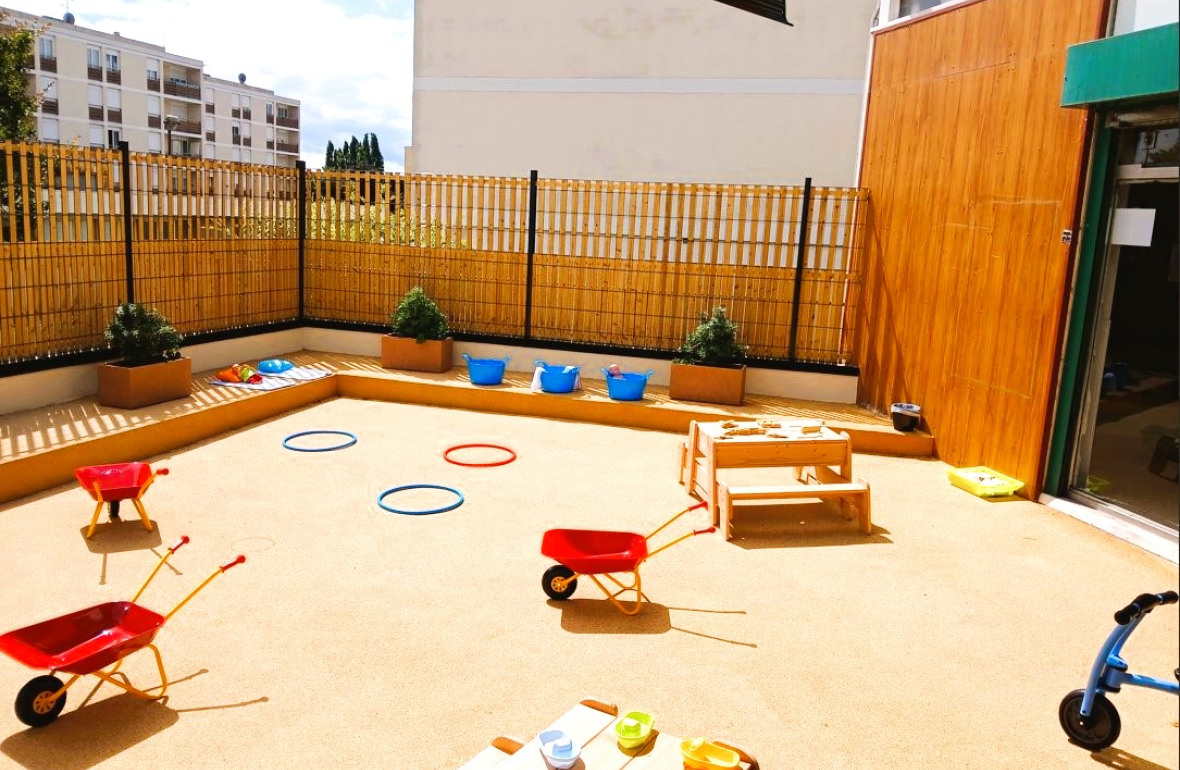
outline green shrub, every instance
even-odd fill
[[[447,337],[449,333],[447,318],[434,301],[428,297],[421,287],[412,287],[391,315],[391,331],[394,336],[415,338],[419,344],[429,340],[441,340]]]
[[[711,316],[703,313],[700,317],[700,322],[677,352],[675,363],[723,366],[739,365],[744,361],[747,347],[737,341],[738,326],[725,316],[725,307],[716,307]]]
[[[164,316],[156,310],[137,303],[122,303],[117,308],[104,336],[113,349],[121,356],[121,363],[127,366],[138,366],[178,359],[183,338]]]

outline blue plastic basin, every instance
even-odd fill
[[[542,369],[540,378],[542,391],[550,393],[569,393],[574,389],[580,370],[580,366],[570,366],[550,365],[538,359],[534,365]]]
[[[497,385],[501,384],[507,363],[512,356],[508,356],[503,359],[481,359],[473,358],[465,353],[461,356],[467,361],[470,380],[474,385]]]
[[[609,370],[601,369],[605,375],[609,397],[614,400],[627,401],[642,400],[646,383],[654,371],[649,371],[645,373],[621,373],[621,376],[611,376]]]

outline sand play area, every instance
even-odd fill
[[[865,537],[830,504],[802,503],[747,512],[730,543],[717,534],[694,537],[652,558],[642,570],[650,605],[638,617],[624,617],[586,580],[568,602],[549,601],[541,589],[543,532],[560,526],[647,532],[694,501],[677,482],[677,434],[381,402],[337,398],[162,457],[142,458],[171,470],[143,498],[158,531],[146,533],[129,506],[119,525],[102,520],[92,541],[82,537],[94,505],[74,484],[0,508],[0,633],[107,601],[130,599],[169,544],[189,536],[139,601],[165,613],[226,559],[241,552],[248,561],[219,577],[167,622],[155,639],[171,682],[166,699],[149,703],[88,676],[72,687],[62,717],[44,729],[25,728],[8,704],[36,672],[0,655],[0,767],[72,770],[91,768],[457,768],[499,734],[529,740],[581,698],[589,696],[654,713],[660,728],[677,735],[725,737],[751,750],[766,768],[1178,768],[1178,698],[1129,686],[1111,698],[1122,716],[1122,738],[1096,755],[1068,743],[1056,716],[1063,695],[1082,686],[1115,612],[1138,594],[1177,588],[1177,567],[1048,508],[1026,501],[988,502],[949,485],[941,462],[856,454],[854,472],[871,480],[874,533]],[[1178,612],[1170,605],[1149,616],[1124,650],[1133,671],[1170,678],[1177,661]],[[466,498],[460,508],[430,516],[394,515],[378,508],[377,494],[396,485],[426,483],[456,487]],[[474,441],[509,445],[519,459],[499,468],[466,468],[443,461],[445,448]],[[360,441],[341,451],[313,453],[284,450],[282,438],[310,428],[352,431]],[[129,656],[122,670],[141,686],[155,685],[156,664],[147,650]],[[453,501],[448,493],[422,489],[388,499],[405,508],[433,508]],[[694,511],[669,528],[672,537],[708,524],[706,513]]]

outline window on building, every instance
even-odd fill
[[[103,103],[102,94],[102,90],[100,86],[92,85],[88,87],[88,104],[93,107],[101,107]]]
[[[110,88],[106,89],[107,107],[110,109],[121,109],[121,92],[119,89]]]
[[[266,165],[271,166],[275,165],[275,154],[272,152],[268,152],[266,155]]]
[[[211,116],[206,116],[204,120],[204,128],[206,132],[215,132],[215,118]]]
[[[60,142],[60,131],[59,120],[55,118],[41,118],[40,135],[42,140],[46,142]]]
[[[275,138],[275,129],[272,127],[268,127],[266,133],[266,138],[268,142],[273,142]]]
[[[41,76],[38,82],[38,90],[44,100],[55,101],[58,99],[57,90],[57,82],[55,78]]]
[[[234,109],[240,109],[241,105],[241,98],[239,94],[235,93],[231,95],[231,107]]]
[[[265,113],[268,118],[274,118],[275,107],[274,103],[270,102],[266,102]]]
[[[146,71],[148,79],[159,80],[159,60],[153,59],[146,59]]]
[[[149,95],[147,98],[147,111],[149,116],[159,117],[161,114],[161,102],[160,97],[153,95]]]
[[[98,68],[101,66],[101,51],[97,48],[87,48],[87,67]]]
[[[239,124],[235,124],[231,126],[231,137],[235,140],[240,140],[241,136],[241,128]]]
[[[289,111],[288,107],[284,106],[278,106],[278,117],[283,118],[289,118]]]
[[[243,96],[241,106],[244,111],[250,111],[252,107],[251,100],[249,96]]]
[[[51,59],[56,58],[55,47],[55,38],[51,36],[48,36],[39,38],[39,57]]]
[[[242,162],[249,163],[251,162],[251,151],[247,149],[241,150],[241,158]]]
[[[100,147],[104,146],[103,135],[104,137],[104,128],[100,125],[95,125],[91,124],[89,127],[89,144],[92,146]]]
[[[900,0],[898,16],[903,17],[917,14],[936,7],[950,1],[948,0]]]
[[[235,147],[231,152],[231,160],[237,162],[241,162],[242,155],[240,149]]]
[[[106,67],[109,71],[116,72],[120,70],[119,52],[115,51],[106,51]]]
[[[149,152],[158,153],[162,152],[162,138],[160,132],[149,132],[147,136],[147,146]]]
[[[107,132],[107,146],[113,149],[117,149],[121,140],[121,134],[119,129],[109,129]]]

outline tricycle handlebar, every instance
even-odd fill
[[[1142,594],[1127,606],[1115,613],[1114,618],[1118,625],[1123,626],[1128,624],[1137,618],[1150,612],[1157,606],[1176,603],[1180,595],[1175,591],[1168,591],[1158,594]]]

